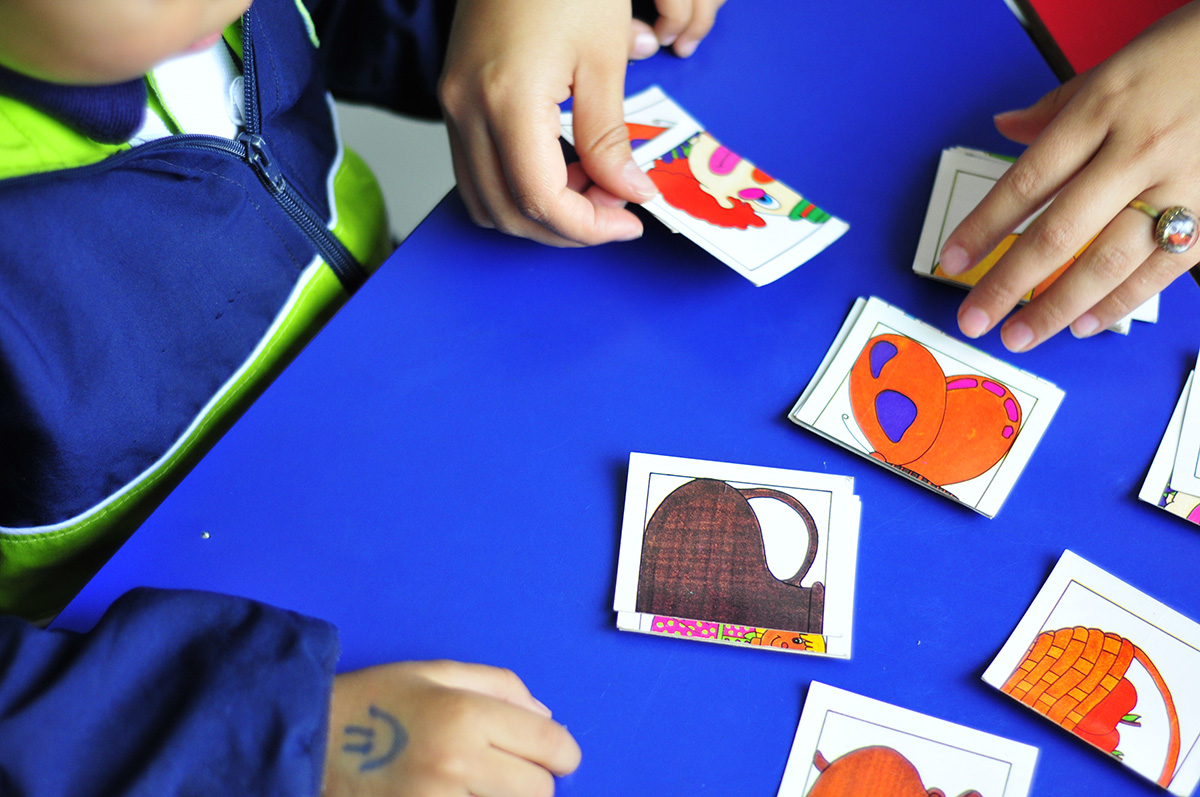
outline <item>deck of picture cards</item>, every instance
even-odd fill
[[[850,657],[856,557],[861,505],[849,477],[772,468],[631,453],[620,543],[614,605],[619,629],[673,637],[844,658]]]
[[[1041,211],[1025,221],[980,262],[966,272],[951,277],[940,268],[939,257],[945,239],[978,204],[1012,164],[1011,159],[981,151],[962,147],[954,147],[943,150],[913,265],[913,271],[919,275],[967,287],[973,286],[1019,238]],[[1131,320],[1153,322],[1157,321],[1159,300],[1157,295],[1110,328],[1123,334],[1128,333]],[[1023,297],[1023,301],[1028,301],[1040,294],[1079,257],[1086,246]]]
[[[814,681],[810,686],[777,797],[826,797],[888,795],[959,795],[963,797],[1024,797],[1029,793],[1038,753],[1037,748],[852,693]]]
[[[1200,398],[1192,388],[1195,370],[1188,378],[1152,462],[1148,473],[1139,493],[1139,499],[1164,509],[1195,524],[1200,524]]]
[[[991,518],[996,514],[1043,435],[1064,395],[1057,386],[998,360],[874,298],[857,300],[816,374],[788,415],[794,422]]]
[[[1185,797],[1192,793],[1200,779],[1200,625],[1139,591],[1073,553],[1066,550],[1005,645],[983,674],[983,680],[1171,792]]]
[[[680,232],[758,286],[767,285],[810,259],[846,232],[849,225],[813,204],[810,200],[725,147],[657,86],[625,99],[624,110],[635,162],[649,175],[661,193],[642,206],[676,233]],[[563,137],[574,145],[572,113],[562,115]]]

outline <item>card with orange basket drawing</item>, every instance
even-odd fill
[[[624,111],[635,162],[651,177],[660,194],[642,206],[674,232],[678,231],[759,287],[782,277],[823,250],[848,230],[847,223],[815,205],[811,200],[728,148],[657,86],[625,99]],[[574,145],[573,114],[566,112],[562,116],[562,137]]]
[[[982,679],[1175,795],[1190,796],[1200,780],[1200,635],[1199,625],[1068,550],[1063,555],[1006,643],[985,672]]]
[[[845,658],[850,656],[860,503],[848,476],[634,453],[630,457],[614,602],[618,629],[678,638]]]
[[[979,203],[1012,164],[1012,159],[982,151],[963,147],[951,147],[942,151],[933,189],[913,264],[913,271],[918,275],[969,288],[975,284],[1020,237],[1042,211],[1027,219],[1008,235],[982,260],[966,272],[952,276],[942,270],[939,262],[940,252],[946,238]],[[1129,333],[1131,320],[1153,322],[1157,320],[1159,301],[1157,294],[1110,328],[1123,334]],[[1081,255],[1086,246],[1070,260],[1059,267],[1023,297],[1022,301],[1028,301],[1040,294]]]
[[[1037,748],[813,681],[810,686],[778,793],[778,797],[867,797],[873,795],[957,795],[961,797],[1025,797],[1029,792],[1038,753]]]
[[[1048,426],[1064,395],[1057,386],[986,354],[874,297],[857,300],[821,366],[789,413],[790,420],[986,516],[993,517],[1000,508]]]

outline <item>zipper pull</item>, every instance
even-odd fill
[[[245,145],[247,160],[270,186],[282,193],[286,187],[286,181],[281,171],[269,156],[265,139],[259,134],[241,133],[237,140]]]

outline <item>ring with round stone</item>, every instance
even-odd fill
[[[1200,236],[1200,219],[1188,208],[1181,206],[1173,206],[1161,212],[1157,211],[1153,206],[1136,199],[1129,203],[1128,207],[1145,213],[1156,221],[1154,235],[1157,246],[1167,253],[1176,254],[1184,252],[1191,248]]]

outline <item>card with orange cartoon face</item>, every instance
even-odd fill
[[[1069,550],[1064,553],[1008,640],[984,673],[983,680],[1175,795],[1191,795],[1200,780],[1200,626]]]
[[[1007,236],[983,260],[962,274],[951,276],[942,271],[939,260],[941,248],[946,238],[979,203],[1012,164],[1012,159],[982,151],[961,147],[943,149],[912,270],[918,275],[970,288],[978,282],[1020,237],[1042,211],[1027,219]],[[1110,328],[1123,334],[1129,333],[1131,320],[1153,322],[1157,320],[1159,302],[1157,295]],[[1023,297],[1021,301],[1029,301],[1043,292],[1084,252],[1085,246],[1075,256],[1055,270]]]
[[[990,518],[996,514],[1040,440],[1064,395],[1057,386],[989,356],[873,297],[858,300],[813,379],[789,413],[790,420]]]
[[[635,162],[652,178],[660,193],[643,207],[674,231],[681,233],[758,286],[768,284],[809,260],[847,231],[848,225],[720,142],[657,86],[625,99],[625,119]],[[573,115],[569,111],[562,116],[563,137],[574,145]]]

